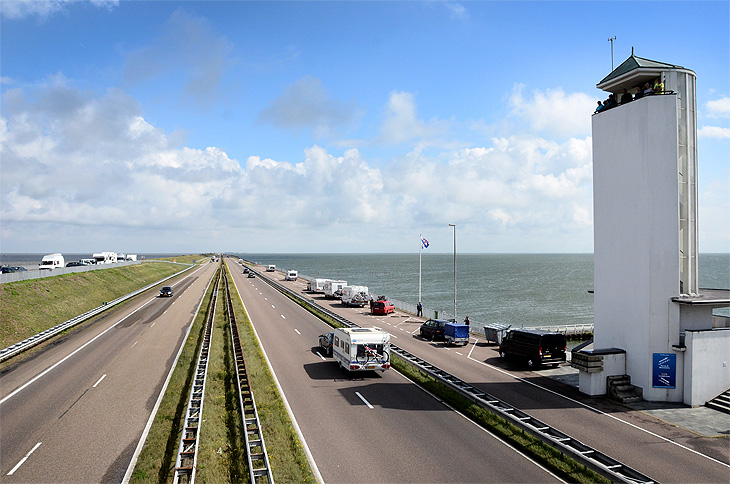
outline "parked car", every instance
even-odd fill
[[[326,356],[331,356],[333,349],[333,340],[334,332],[330,332],[325,334],[319,335],[319,339],[318,341],[319,347],[323,349]]]
[[[434,340],[439,339],[443,340],[445,336],[445,324],[451,321],[436,319],[429,319],[421,325],[420,330],[420,336],[425,339]]]
[[[501,358],[509,358],[525,362],[529,368],[535,368],[545,364],[551,364],[556,367],[561,362],[565,362],[567,346],[565,335],[561,333],[525,328],[508,330],[500,345],[499,353]]]
[[[3,266],[1,272],[4,273],[12,273],[26,271],[28,270],[24,267],[20,266]]]
[[[378,300],[373,302],[372,314],[382,314],[386,315],[394,312],[395,308],[394,304],[387,300],[382,300]]]
[[[79,261],[71,261],[73,262],[68,262],[66,265],[66,267],[82,267],[86,265]]]
[[[169,286],[164,286],[160,291],[160,297],[172,297],[173,295],[173,289]]]

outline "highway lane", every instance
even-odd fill
[[[237,263],[227,260],[235,283],[319,470],[325,482],[559,482],[558,479],[462,416],[448,408],[394,371],[351,374],[339,368],[331,358],[322,358],[317,351],[317,335],[330,330],[328,326],[258,278],[250,279],[243,276]]]
[[[5,369],[0,379],[0,438],[4,450],[0,454],[0,479],[4,482],[120,482],[167,375],[209,281],[215,271],[215,264],[206,264],[187,273],[174,283],[175,295],[171,298],[158,298],[154,289],[93,323],[60,339],[30,359]]]
[[[727,483],[730,477],[730,447],[725,439],[704,438],[643,413],[634,411],[604,399],[589,399],[575,390],[535,373],[501,361],[493,347],[482,342],[475,346],[446,348],[443,344],[423,341],[417,334],[420,320],[400,314],[386,317],[369,315],[367,309],[345,308],[337,302],[315,295],[305,294],[312,299],[362,326],[376,326],[387,330],[394,336],[393,343],[551,425],[661,482],[682,482]],[[284,282],[288,287],[301,291],[305,287],[300,281],[296,283]]]

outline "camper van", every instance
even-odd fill
[[[266,272],[274,272],[276,270],[276,266],[272,264],[273,265],[268,265]]]
[[[96,264],[108,264],[117,262],[117,252],[101,252],[99,253],[95,253],[92,257],[96,260]]]
[[[288,281],[295,281],[297,280],[298,272],[295,270],[288,270],[285,279]]]
[[[315,293],[324,293],[324,287],[326,282],[331,281],[328,279],[316,278],[308,282],[307,291]]]
[[[40,270],[52,270],[56,268],[63,268],[65,265],[65,261],[63,256],[59,253],[44,255],[40,264],[39,267]]]
[[[335,328],[333,337],[332,352],[335,361],[344,369],[350,371],[360,371],[377,370],[384,371],[390,368],[390,334],[376,328]]]
[[[335,298],[338,296],[335,293],[342,290],[347,285],[347,281],[341,280],[328,280],[324,285],[324,294],[326,298]]]
[[[369,303],[368,286],[345,286],[342,290],[342,295],[341,300],[343,305],[362,307]]]

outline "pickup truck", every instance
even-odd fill
[[[460,344],[467,345],[469,341],[469,325],[448,322],[444,326],[444,338],[447,345],[455,344]]]

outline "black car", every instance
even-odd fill
[[[173,295],[173,289],[169,286],[164,286],[160,291],[160,297],[172,297]]]
[[[436,319],[430,319],[421,325],[420,330],[420,336],[425,339],[433,340],[440,339],[442,340],[446,337],[444,332],[446,323],[451,321]]]
[[[82,267],[86,265],[82,263],[77,261],[71,261],[73,262],[68,262],[66,265],[66,267]]]
[[[24,267],[20,266],[3,266],[1,270],[2,273],[12,273],[26,271],[28,270]]]
[[[246,267],[244,267],[242,273],[246,274],[249,273],[249,269]]]
[[[247,277],[250,278],[255,278],[255,274],[253,272],[249,272]]]
[[[500,345],[499,353],[502,358],[510,358],[525,362],[531,368],[547,364],[557,366],[562,362],[566,361],[567,344],[565,335],[561,333],[524,328],[508,330]]]
[[[324,350],[326,356],[331,356],[333,351],[333,340],[334,332],[330,332],[325,334],[319,335],[319,347]]]

